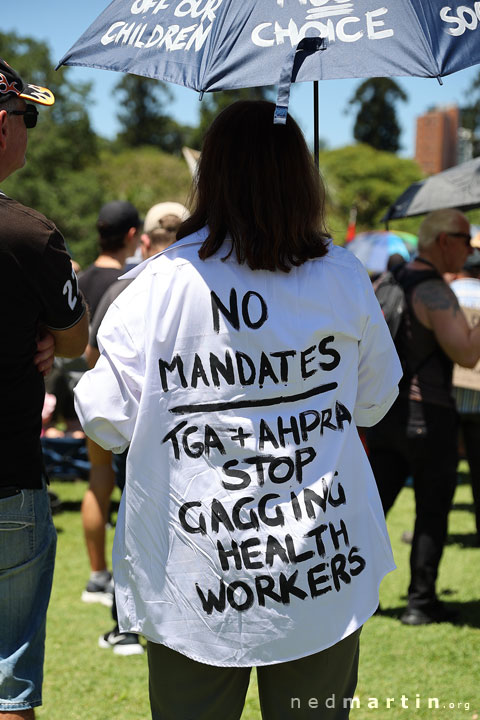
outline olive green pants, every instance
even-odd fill
[[[360,629],[335,645],[321,652],[294,661],[257,667],[258,690],[263,720],[302,720],[307,719],[348,720],[350,704],[348,698],[353,698],[357,680]],[[216,667],[197,662],[160,644],[148,642],[149,682],[152,720],[240,720],[249,683],[251,667]]]

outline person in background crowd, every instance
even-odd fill
[[[126,260],[135,253],[138,241],[138,232],[141,225],[141,221],[137,210],[131,203],[123,201],[113,201],[102,206],[97,221],[98,241],[100,252],[95,262],[79,274],[79,286],[87,300],[91,318],[94,317],[98,303],[109,286],[123,273]]]
[[[180,203],[168,201],[156,204],[146,214],[140,239],[141,257],[145,260],[164,250],[176,240],[176,233],[181,223],[188,215],[188,209]],[[97,336],[100,325],[110,305],[130,283],[130,279],[125,278],[113,282],[107,289],[99,302],[90,324],[89,341],[86,352],[90,369],[94,366],[99,356]]]
[[[143,261],[166,249],[176,240],[176,233],[183,219],[189,215],[187,209],[179,203],[171,202],[164,202],[155,205],[147,212],[144,222],[144,226],[140,241],[141,252]],[[132,279],[120,279],[111,284],[100,301],[90,326],[89,341],[86,352],[90,368],[94,366],[99,356],[97,334],[102,321],[110,305],[130,283]],[[136,633],[120,632],[118,625],[118,619],[114,595],[112,607],[112,616],[115,624],[112,630],[100,636],[99,641],[99,646],[105,649],[113,648],[114,654],[127,655],[143,653],[143,647]],[[126,452],[116,456],[116,484],[123,491],[125,479],[125,471]]]
[[[2,309],[2,350],[0,354],[0,450],[2,466],[0,474],[0,718],[11,720],[33,720],[36,706],[42,705],[42,691],[46,617],[52,584],[56,544],[56,532],[52,522],[41,449],[42,412],[45,392],[43,375],[52,367],[54,353],[64,357],[74,357],[82,354],[88,338],[88,321],[86,310],[63,238],[53,223],[39,213],[0,193],[0,302]],[[4,60],[0,60],[0,182],[24,166],[27,146],[27,130],[36,127],[38,112],[34,104],[53,105],[54,97],[49,89],[26,83]]]
[[[389,256],[386,270],[390,271],[402,265],[406,262],[404,257],[399,253],[394,253]]]
[[[459,414],[462,439],[470,471],[470,476],[474,505],[476,533],[476,544],[480,546],[480,391],[461,387],[455,387],[455,395],[457,410]],[[450,285],[462,308],[469,308],[480,312],[480,251],[476,249],[468,257],[462,270],[456,274],[456,278]]]
[[[372,473],[355,426],[376,423],[396,399],[401,368],[368,275],[354,255],[330,242],[325,226],[325,190],[298,125],[288,116],[285,125],[273,125],[274,105],[268,102],[235,102],[217,116],[207,134],[199,163],[193,214],[180,227],[177,241],[145,266],[130,272],[136,279],[113,301],[99,331],[100,359],[75,388],[76,409],[87,435],[118,454],[128,448],[126,480],[114,540],[114,576],[120,631],[141,632],[147,639],[152,719],[205,718],[236,720],[241,716],[252,666],[256,666],[263,718],[311,718],[310,698],[316,697],[322,718],[344,720],[350,713],[342,698],[353,697],[357,678],[360,627],[377,609],[379,582],[394,566],[381,506]],[[337,699],[334,709],[326,703],[333,693]]]
[[[416,506],[416,518],[410,558],[411,579],[408,591],[408,604],[400,620],[407,625],[419,625],[456,619],[456,612],[442,603],[436,595],[436,580],[447,532],[448,515],[456,485],[458,420],[452,390],[453,362],[471,368],[480,357],[480,326],[472,330],[468,326],[455,295],[442,276],[445,272],[459,273],[471,252],[469,220],[460,212],[453,209],[431,212],[420,225],[418,237],[418,255],[395,275],[406,292],[407,309],[396,338],[396,346],[404,368],[399,398],[381,422],[367,432],[369,455],[385,513],[389,511],[409,474],[413,475]]]
[[[112,455],[87,438],[88,454],[91,466],[89,478],[89,485],[82,503],[82,519],[91,572],[87,585],[82,594],[82,601],[87,602],[99,602],[111,608],[113,595],[112,576],[107,567],[105,552],[105,525],[107,521],[111,496],[115,482],[115,473],[112,463]],[[106,290],[122,273],[126,258],[134,254],[138,239],[138,230],[141,224],[137,210],[130,202],[114,201],[108,203],[101,208],[97,223],[99,238],[100,253],[94,263],[79,275],[79,286],[85,297],[93,319],[98,304]]]

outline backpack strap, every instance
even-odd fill
[[[407,309],[411,316],[415,313],[411,305],[410,300],[411,293],[415,287],[426,281],[436,279],[443,279],[436,269],[432,266],[432,270],[409,272],[405,269],[406,266],[402,264],[392,269],[392,273],[395,279],[403,289],[405,294]],[[404,369],[404,376],[410,378],[414,377],[436,354],[436,348],[429,353],[414,367],[410,371],[406,365],[406,361],[401,358]],[[428,261],[424,264],[430,264]],[[402,318],[402,325],[404,321]]]
[[[405,264],[401,264],[394,267],[391,271],[395,279],[402,287],[406,295],[416,286],[426,281],[434,279],[443,279],[436,269],[432,265],[432,270],[409,272],[408,271]]]

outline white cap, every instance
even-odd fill
[[[155,205],[149,209],[145,217],[144,224],[144,232],[148,234],[160,226],[160,222],[165,216],[172,215],[179,217],[183,221],[188,217],[189,213],[186,207],[179,203],[175,202],[164,202]]]

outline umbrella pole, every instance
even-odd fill
[[[318,81],[314,81],[313,85],[314,95],[314,155],[315,165],[318,171],[319,167],[319,147],[320,143],[319,132],[319,85]]]

